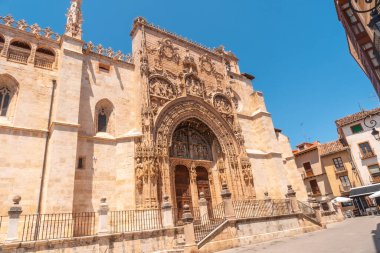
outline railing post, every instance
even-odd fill
[[[288,191],[286,196],[290,199],[290,202],[293,214],[294,213],[299,213],[300,211],[297,198],[296,197],[296,193],[293,189],[291,185],[286,186],[288,187]]]
[[[169,198],[168,196],[164,196],[164,201],[162,205],[162,219],[163,227],[166,228],[170,228],[174,227],[173,216],[172,210],[172,206],[170,202],[169,203]]]
[[[18,227],[20,216],[22,212],[22,208],[19,204],[21,200],[21,197],[19,196],[15,196],[13,199],[13,205],[9,210],[8,212],[9,218],[8,230],[7,235],[6,242],[18,241]]]
[[[109,208],[107,202],[106,204],[107,199],[102,197],[98,212],[99,216],[99,221],[98,234],[104,234],[109,233],[108,224],[108,216]]]
[[[203,192],[201,192],[200,195],[199,204],[199,208],[200,214],[201,224],[205,224],[209,219],[208,212],[207,199],[206,201],[205,196]]]
[[[182,220],[184,224],[184,229],[185,241],[186,243],[184,247],[184,253],[193,253],[198,252],[198,248],[196,244],[195,238],[195,234],[192,213],[191,215],[189,204],[188,206],[187,204],[183,206],[183,213]]]
[[[236,217],[235,210],[234,210],[232,201],[231,196],[232,195],[228,188],[227,184],[223,182],[222,187],[221,196],[223,200],[224,206],[225,218],[228,219],[235,219]]]
[[[316,218],[319,223],[322,223],[322,216],[320,208],[320,204],[316,202],[313,202],[312,205],[312,207],[316,214]]]
[[[271,197],[269,197],[269,193],[267,192],[264,193],[265,199],[264,198],[265,203],[265,207],[267,207],[267,211],[270,212],[266,215],[270,216],[273,216],[274,211],[273,207],[273,203]]]

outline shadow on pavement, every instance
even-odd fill
[[[377,227],[376,230],[372,230],[372,234],[373,234],[372,236],[373,240],[376,250],[376,252],[380,252],[380,222],[378,225],[377,223]]]

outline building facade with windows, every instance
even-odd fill
[[[378,155],[380,151],[380,143],[372,134],[371,135],[373,128],[380,130],[375,122],[380,122],[380,108],[376,108],[372,110],[360,112],[347,116],[336,121],[338,132],[340,136],[347,144],[350,149],[353,163],[357,170],[360,176],[360,179],[363,185],[368,185],[380,182],[380,176],[379,159]]]
[[[362,185],[360,179],[360,177],[352,161],[350,152],[349,147],[345,144],[343,140],[339,140],[331,142],[324,143],[319,146],[320,158],[328,179],[332,192],[335,197],[340,196],[348,197],[350,193],[351,188],[358,187]]]
[[[362,13],[355,12],[351,9],[347,0],[334,0],[338,18],[342,24],[346,34],[348,47],[351,54],[358,64],[360,66],[371,82],[378,96],[380,96],[380,73],[379,64],[380,36],[379,32],[375,33],[368,25],[371,19],[370,12]],[[376,1],[371,1],[371,3],[366,3],[370,1],[351,1],[353,8],[360,10],[367,10],[373,7]]]
[[[302,175],[304,182],[309,198],[312,198],[321,203],[326,203],[333,198],[333,194],[325,168],[323,166],[320,154],[320,143],[316,141],[312,143],[304,143],[297,145],[297,149],[292,151],[294,155],[297,167],[299,171]]]
[[[283,198],[288,191],[288,185],[292,185],[301,201],[307,199],[301,176],[292,162],[287,138],[275,131],[270,113],[266,110],[263,94],[252,87],[253,76],[240,72],[237,57],[222,47],[210,49],[150,24],[143,17],[135,18],[131,32],[132,50],[131,56],[82,40],[82,24],[81,1],[73,1],[68,12],[65,33],[61,36],[50,29],[28,24],[22,20],[17,22],[10,16],[0,17],[0,100],[1,104],[0,129],[0,214],[6,214],[12,198],[16,194],[21,196],[24,213],[91,212],[96,210],[101,198],[106,197],[111,210],[142,209],[159,209],[165,197],[173,205],[176,218],[180,218],[185,203],[196,209],[199,205],[199,196],[202,191],[210,206],[221,203],[222,184],[227,183],[234,200],[246,199]]]

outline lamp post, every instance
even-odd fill
[[[369,128],[372,128],[372,132],[371,133],[374,138],[378,141],[380,141],[380,133],[377,129],[376,131],[377,122],[373,117],[373,115],[369,115],[364,118],[364,125]]]

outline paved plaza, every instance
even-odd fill
[[[339,253],[380,253],[380,216],[368,216],[348,219],[344,222],[328,225],[328,229],[299,236],[275,240],[270,242],[223,251],[218,253],[248,253],[252,252],[269,253],[277,253],[292,252],[296,253],[300,252],[317,253],[326,253],[330,252]]]

